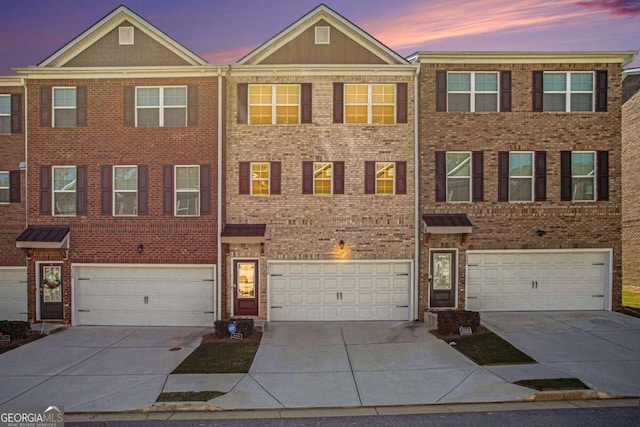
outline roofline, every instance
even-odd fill
[[[309,64],[301,65],[293,64],[271,65],[255,65],[233,64],[228,67],[230,75],[273,76],[306,76],[313,75],[317,76],[322,75],[354,75],[370,74],[391,76],[392,75],[399,76],[404,75],[409,76],[413,76],[419,68],[419,64],[338,64],[334,65],[330,64]]]
[[[0,76],[0,87],[11,87],[22,86],[23,82],[23,77],[17,75],[15,76]]]
[[[480,64],[487,63],[520,63],[524,64],[531,63],[618,63],[625,64],[630,62],[635,58],[637,51],[630,50],[626,51],[536,51],[444,51],[419,51],[406,58],[413,63],[431,63],[435,64],[442,63],[476,63]]]
[[[93,78],[143,78],[147,77],[151,78],[172,77],[209,77],[218,75],[218,70],[226,67],[210,64],[197,66],[192,65],[180,66],[148,66],[126,67],[50,67],[42,68],[38,67],[12,68],[19,74],[18,78],[23,77],[37,79],[49,79],[68,78],[72,79]]]
[[[635,67],[637,68],[632,68],[623,70],[623,74],[628,75],[640,75],[640,67]]]

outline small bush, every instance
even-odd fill
[[[471,327],[475,333],[480,325],[480,315],[478,312],[462,310],[450,310],[446,311],[437,311],[438,323],[438,333],[445,335],[455,335],[459,334],[459,326]]]
[[[28,322],[20,321],[14,321],[4,320],[0,322],[0,332],[5,335],[10,335],[12,339],[24,338],[30,335],[31,331],[30,326]]]
[[[224,337],[228,337],[230,335],[226,327],[231,323],[235,323],[237,333],[242,334],[244,338],[249,336],[253,333],[254,329],[254,323],[253,319],[235,319],[233,320],[219,320],[214,322],[214,332],[215,336],[220,338]]]

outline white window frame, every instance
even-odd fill
[[[302,105],[301,107],[302,86],[299,84],[261,84],[257,83],[255,84],[249,84],[248,93],[248,123],[252,125],[268,125],[268,123],[251,123],[251,106],[269,106],[269,104],[252,104],[250,98],[251,86],[271,86],[271,125],[286,125],[301,124],[301,113]],[[279,104],[277,101],[277,87],[281,87],[284,86],[298,86],[298,99],[296,104]],[[291,107],[294,106],[298,107],[298,117],[296,123],[277,123],[277,107]]]
[[[447,71],[447,85],[449,81],[449,76],[453,74],[470,74],[470,91],[450,91],[447,86],[447,110],[449,113],[449,94],[470,94],[470,110],[467,112],[476,112],[476,95],[485,94],[496,94],[496,111],[481,111],[481,113],[485,113],[500,112],[500,76],[499,72],[489,71]],[[496,91],[482,91],[476,90],[476,74],[492,74],[496,75],[497,86],[496,87]],[[454,112],[462,113],[462,111],[451,111]]]
[[[201,201],[200,188],[201,185],[200,180],[200,165],[174,165],[174,181],[173,185],[174,189],[174,216],[179,217],[196,217],[200,216]],[[193,215],[178,215],[178,193],[198,193],[198,200],[197,213]],[[198,172],[198,184],[196,189],[184,189],[178,190],[177,186],[177,182],[178,176],[177,171],[181,168],[197,168]]]
[[[334,173],[333,162],[313,162],[313,195],[326,196],[333,195],[334,186],[333,183],[334,177]],[[328,165],[331,171],[331,175],[330,178],[316,178],[316,171],[317,173],[316,165]],[[330,193],[316,193],[316,181],[330,182]],[[325,169],[322,167],[320,170]]]
[[[73,217],[77,215],[77,166],[73,165],[69,165],[65,166],[52,166],[51,175],[51,191],[52,195],[51,199],[52,207],[52,216],[61,217]],[[69,168],[74,168],[76,172],[76,177],[75,181],[76,185],[74,190],[55,190],[55,171],[58,169],[67,169]],[[56,214],[56,195],[61,193],[65,194],[69,193],[73,193],[76,197],[76,208],[74,214]]]
[[[573,72],[561,71],[545,71],[543,74],[543,99],[546,94],[565,94],[565,112],[584,113],[595,112],[596,92],[595,90],[596,80],[595,72],[589,71],[577,71]],[[592,86],[591,91],[571,91],[571,78],[573,74],[592,74]],[[544,74],[565,74],[565,91],[556,91],[546,90],[544,87]],[[571,94],[591,94],[591,109],[588,111],[571,111]],[[543,110],[545,112],[552,112],[560,113],[564,111]],[[543,100],[543,107],[544,105],[544,98]]]
[[[397,124],[397,89],[396,84],[390,83],[373,83],[369,84],[357,83],[344,83],[343,92],[343,115],[345,124],[364,125],[364,123],[347,122],[347,114],[346,110],[347,106],[358,106],[367,105],[367,125],[375,124],[376,125],[382,125]],[[373,106],[392,106],[394,110],[394,116],[393,123],[372,123],[372,112]],[[388,86],[393,87],[394,99],[393,103],[372,103],[372,90],[373,86]],[[367,86],[367,103],[347,103],[346,98],[346,91],[348,86]]]
[[[270,162],[250,162],[250,195],[259,196],[267,196],[271,194],[270,182],[271,176],[271,166]],[[253,165],[267,165],[267,171],[268,173],[267,178],[254,178],[253,173]],[[266,194],[258,193],[253,193],[253,183],[267,181],[267,187],[268,191]]]
[[[77,86],[56,86],[52,88],[51,104],[52,114],[52,119],[51,126],[56,128],[56,123],[55,116],[56,110],[77,110]],[[75,90],[75,100],[74,98],[75,103],[73,107],[67,106],[56,107],[55,104],[56,90],[67,90],[71,89]],[[77,126],[77,123],[73,126]]]
[[[5,98],[9,100],[8,104],[9,106],[8,113],[4,114],[0,112],[0,117],[8,117],[9,119],[9,132],[5,133],[0,133],[1,134],[10,134],[11,132],[11,94],[0,94],[0,99],[5,99]]]
[[[375,194],[378,195],[385,196],[396,195],[396,162],[375,161]],[[390,164],[393,170],[392,178],[379,178],[378,175],[378,170],[379,172],[378,165],[384,165],[385,170]],[[392,183],[392,193],[380,193],[378,190],[378,186],[379,182],[389,182],[390,180]]]
[[[472,166],[473,156],[471,151],[447,151],[445,155],[445,163],[446,185],[446,203],[469,203],[473,200],[472,195],[473,188],[472,183],[472,179],[473,171]],[[457,176],[450,177],[448,170],[447,172],[448,156],[450,154],[468,154],[469,158],[469,175],[465,177],[455,177]],[[449,179],[460,180],[467,180],[469,184],[469,196],[468,200],[449,200]]]
[[[594,163],[593,175],[573,175],[573,170],[571,174],[572,182],[572,192],[571,196],[572,202],[593,202],[597,200],[597,177],[598,173],[597,168],[597,155],[596,151],[571,151],[571,170],[573,163],[573,154],[592,154]],[[582,179],[584,178],[589,178],[593,180],[593,199],[575,199],[574,179]]]
[[[138,216],[138,181],[139,177],[138,172],[138,165],[114,165],[112,171],[112,175],[113,179],[112,188],[113,193],[112,196],[113,200],[113,204],[112,208],[113,216],[120,217],[133,217]],[[136,190],[116,190],[116,168],[136,168]],[[134,208],[135,214],[116,214],[116,193],[135,193],[136,195],[135,210]]]
[[[330,27],[328,26],[316,26],[315,29],[315,44],[326,45],[326,44],[330,44]]]
[[[11,181],[10,172],[8,171],[0,171],[0,174],[6,174],[7,176],[8,187],[0,187],[0,190],[6,190],[8,194],[8,197],[6,202],[4,202],[0,201],[0,204],[5,205],[6,205],[10,204],[10,200],[11,194],[10,195]]]
[[[135,86],[135,127],[156,127],[154,126],[140,126],[138,122],[138,109],[158,109],[159,119],[159,123],[157,127],[166,127],[164,123],[165,121],[165,109],[180,108],[185,108],[185,126],[171,126],[174,127],[188,127],[188,106],[189,102],[188,97],[188,87],[185,85],[169,85],[167,86]],[[170,88],[172,89],[181,88],[185,89],[185,102],[184,106],[179,106],[175,105],[167,106],[164,105],[164,90]],[[159,105],[155,106],[138,106],[138,89],[159,89]]]
[[[134,45],[135,35],[134,37],[135,31],[133,26],[121,26],[123,27],[119,27],[119,45]]]
[[[516,203],[530,203],[534,201],[535,197],[535,190],[534,186],[535,178],[535,156],[534,152],[530,151],[509,151],[509,186],[508,184],[509,192],[509,202]],[[511,176],[511,154],[529,154],[531,157],[531,176]],[[531,200],[511,200],[511,179],[531,179]]]

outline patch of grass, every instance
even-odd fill
[[[640,292],[635,291],[630,289],[622,289],[622,302],[624,306],[635,308],[640,308]]]
[[[454,348],[479,365],[516,364],[536,363],[536,361],[507,342],[494,333],[491,332],[483,334],[461,337],[454,340],[448,340],[457,342]]]
[[[0,354],[7,352],[20,346],[17,344],[10,344],[12,345],[0,346]]]
[[[202,374],[225,373],[248,373],[260,343],[226,343],[206,343],[202,344],[191,353],[171,374]]]
[[[590,388],[577,378],[557,378],[555,379],[538,379],[522,380],[515,382],[515,384],[541,391],[556,390],[571,390],[588,389]]]
[[[175,392],[161,393],[156,402],[174,402],[197,401],[207,401],[221,396],[225,394],[224,392],[214,391],[207,391],[193,392]]]

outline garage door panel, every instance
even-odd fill
[[[27,272],[26,268],[0,268],[0,320],[13,320],[28,321],[27,306]]]

